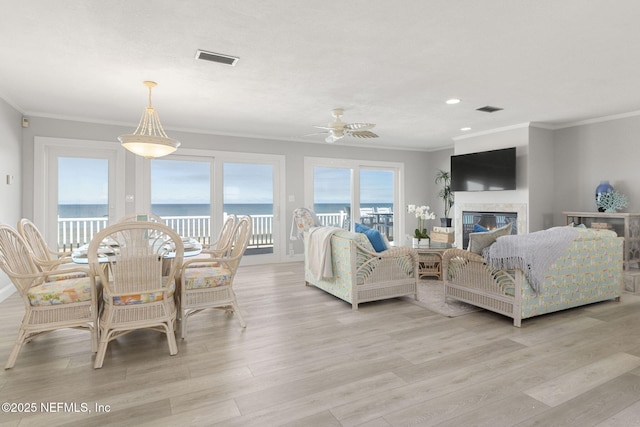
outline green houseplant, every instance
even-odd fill
[[[441,226],[451,227],[452,219],[449,215],[450,210],[454,203],[454,194],[451,190],[451,176],[449,171],[438,170],[435,177],[435,183],[442,185],[442,187],[437,195],[443,200],[444,206],[444,217],[441,218]]]

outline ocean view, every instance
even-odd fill
[[[59,218],[98,218],[107,216],[108,210],[106,204],[62,204],[58,206]],[[208,215],[210,210],[210,205],[206,204],[154,204],[152,207],[152,212],[160,216],[199,216]],[[224,211],[229,214],[246,215],[268,215],[273,213],[273,204],[224,204]],[[316,213],[336,213],[345,209],[346,204],[315,204]],[[392,207],[392,203],[362,203],[361,208]]]

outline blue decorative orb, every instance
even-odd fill
[[[601,194],[608,192],[613,192],[614,190],[612,186],[610,185],[608,180],[604,180],[606,181],[601,181],[599,185],[597,187],[595,192],[595,196],[596,206],[600,212],[604,212],[604,208],[600,207],[598,207],[598,202]]]

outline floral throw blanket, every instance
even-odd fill
[[[493,267],[501,270],[518,269],[522,270],[529,283],[536,293],[540,293],[540,287],[547,271],[553,263],[569,246],[578,237],[578,232],[573,227],[554,227],[549,229],[521,235],[510,235],[498,237],[497,241],[483,251],[485,262]]]

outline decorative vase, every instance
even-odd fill
[[[428,248],[429,246],[429,238],[414,238],[416,237],[412,238],[412,246],[415,248]]]
[[[615,189],[610,185],[608,180],[605,180],[600,182],[600,183],[597,187],[595,192],[595,196],[596,206],[599,212],[604,212],[605,210],[604,208],[600,207],[598,207],[598,203],[601,195],[607,192],[611,192]]]

